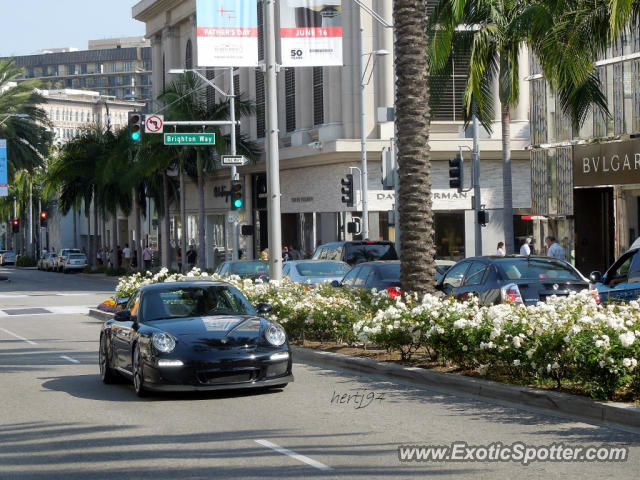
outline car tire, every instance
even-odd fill
[[[144,385],[143,364],[140,353],[139,345],[136,344],[133,354],[132,364],[133,368],[133,378],[134,390],[137,396],[141,398],[147,396],[147,391]]]
[[[101,379],[104,384],[110,384],[115,383],[117,374],[113,368],[111,368],[111,364],[109,352],[105,335],[102,335],[100,340],[99,353],[99,364]]]

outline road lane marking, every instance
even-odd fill
[[[15,298],[26,298],[30,295],[25,295],[19,294],[21,295],[0,295],[0,298],[4,298],[8,299]]]
[[[12,336],[28,343],[29,344],[34,345],[38,345],[37,343],[20,336],[10,331],[3,328],[0,328],[0,330]]]
[[[61,296],[87,296],[91,294],[89,293],[59,293],[54,295]]]
[[[0,310],[0,316],[5,317],[5,316],[14,317],[26,316],[45,315],[77,314],[88,314],[90,309],[94,307],[88,306],[52,306],[50,307],[42,307],[34,308],[30,307],[14,308]]]
[[[76,364],[80,363],[80,361],[70,357],[69,356],[61,355],[60,358],[70,361],[72,363],[76,363]]]
[[[294,452],[271,442],[261,439],[253,440],[257,443],[261,445],[274,450],[280,453],[291,457],[301,462],[305,463],[318,469],[324,471],[328,471],[333,470],[333,468],[319,462],[303,455]]]

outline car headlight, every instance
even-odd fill
[[[161,352],[168,353],[174,350],[176,343],[175,339],[170,335],[166,333],[154,333],[152,336],[152,343],[157,350]]]
[[[280,346],[284,344],[286,339],[286,334],[284,330],[280,327],[274,324],[270,324],[267,328],[265,332],[265,337],[269,343],[275,346]]]

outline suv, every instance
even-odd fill
[[[82,251],[78,249],[62,249],[56,261],[56,265],[54,270],[62,272],[70,254],[72,253],[81,255]]]
[[[334,242],[321,245],[317,247],[312,258],[323,260],[335,260],[342,261],[352,266],[360,263],[378,260],[399,260],[393,242],[389,241],[367,241],[350,241]]]

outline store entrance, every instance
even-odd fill
[[[613,188],[580,188],[574,189],[575,245],[575,267],[585,275],[597,270],[604,273],[615,259],[614,255],[615,225],[613,199]]]

